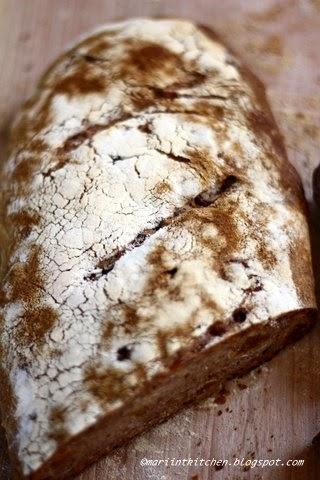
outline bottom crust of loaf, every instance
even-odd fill
[[[181,354],[165,374],[161,374],[130,399],[130,403],[104,417],[95,425],[74,437],[59,447],[53,456],[36,471],[29,476],[29,480],[57,479],[62,480],[71,478],[104,455],[154,425],[163,421],[186,405],[218,393],[224,383],[235,377],[243,375],[271,358],[285,346],[297,340],[310,329],[316,319],[316,311],[311,308],[282,315],[265,323],[253,325],[244,330],[235,333],[208,348],[198,343]]]

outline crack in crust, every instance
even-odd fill
[[[119,250],[109,257],[100,260],[97,266],[97,271],[91,272],[83,278],[86,280],[96,280],[110,273],[116,265],[117,261],[121,259],[127,252],[139,247],[150,237],[156,233],[161,229],[170,225],[179,217],[185,213],[196,208],[205,208],[214,206],[220,195],[225,194],[233,187],[238,180],[235,176],[230,175],[226,177],[218,189],[205,190],[198,195],[193,199],[187,202],[184,207],[177,208],[171,216],[163,219],[154,227],[149,229],[145,229],[134,238],[127,246],[120,250]],[[172,269],[171,273],[176,269]],[[186,162],[183,157],[183,162]],[[172,157],[176,160],[175,156]]]

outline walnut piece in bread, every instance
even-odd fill
[[[1,410],[16,475],[31,480],[69,478],[108,451],[180,409],[185,404],[216,392],[222,383],[259,365],[307,330],[316,318],[308,232],[302,188],[294,168],[288,162],[282,141],[265,98],[262,85],[209,30],[184,20],[135,19],[105,26],[60,57],[41,80],[36,91],[17,118],[12,133],[9,158],[2,171],[5,198],[3,225],[10,241],[3,242],[4,261],[1,303]]]

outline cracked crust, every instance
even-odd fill
[[[3,386],[7,392],[2,406],[9,443],[18,474],[31,479],[66,478],[77,470],[76,463],[85,465],[118,444],[177,410],[195,395],[211,391],[228,378],[248,370],[268,358],[312,324],[315,308],[309,242],[303,195],[299,179],[288,161],[261,85],[210,30],[187,21],[138,19],[105,26],[58,59],[45,75],[14,124],[11,141],[11,154],[1,174],[6,185],[4,227],[11,241],[3,241],[4,276],[2,292],[1,351]],[[127,411],[133,426],[122,435],[121,415]],[[108,439],[88,443],[85,436],[108,431]],[[139,410],[138,397],[149,409],[156,404],[154,415]],[[187,361],[190,372],[189,387],[184,379]],[[207,374],[197,371],[197,362],[207,366]],[[232,345],[243,345],[231,356]],[[68,466],[63,452],[67,451],[71,462]]]

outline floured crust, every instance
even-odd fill
[[[168,371],[180,355],[198,342],[207,350],[231,336],[290,312],[315,308],[308,232],[300,183],[283,150],[281,139],[264,97],[263,88],[219,41],[188,21],[139,19],[107,26],[69,51],[52,66],[16,121],[12,134],[11,153],[3,172],[6,195],[5,225],[12,242],[5,242],[7,263],[2,294],[1,355],[12,405],[4,407],[16,423],[6,428],[24,475],[30,475],[55,453],[61,444],[127,404],[142,387]]]

